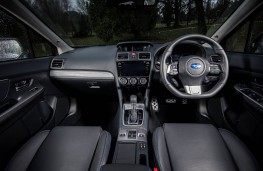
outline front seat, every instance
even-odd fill
[[[208,124],[165,124],[162,128],[160,127],[155,130],[153,136],[153,143],[154,151],[158,167],[162,171],[257,171],[261,169],[251,153],[247,148],[235,135],[228,131],[223,129],[217,129],[213,126]]]
[[[95,171],[99,171],[102,165],[106,163],[109,152],[111,140],[111,136],[108,132],[104,131],[99,127],[57,127],[50,131],[44,131],[37,134],[28,141],[15,155],[8,165],[5,171],[89,171],[87,170]]]

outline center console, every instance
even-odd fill
[[[117,142],[113,159],[113,164],[138,164],[142,165],[149,166],[148,155],[148,144],[147,140],[148,124],[149,113],[148,113],[146,105],[147,93],[149,86],[152,64],[151,51],[150,53],[151,44],[146,42],[135,43],[122,43],[118,45],[118,51],[116,55],[116,63],[118,79],[117,78],[119,95],[121,103],[120,118],[120,122]]]

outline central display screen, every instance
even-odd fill
[[[121,70],[121,76],[147,76],[148,74],[146,67],[144,62],[125,62],[127,63],[122,63]]]

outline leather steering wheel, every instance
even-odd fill
[[[223,87],[226,83],[228,78],[229,72],[229,65],[227,56],[223,48],[214,40],[206,36],[197,34],[193,34],[180,37],[174,41],[168,46],[164,52],[162,57],[160,70],[161,78],[166,88],[172,93],[179,98],[192,99],[210,98],[219,92]],[[191,40],[200,41],[207,43],[212,47],[216,55],[220,57],[221,60],[214,62],[207,59],[203,57],[192,55],[180,57],[177,61],[173,61],[172,63],[167,63],[167,58],[171,57],[174,47],[175,47],[182,42],[187,40]],[[205,78],[208,74],[218,74],[219,79],[213,87],[209,90],[205,92],[202,91],[202,84]],[[178,76],[184,88],[185,92],[178,90],[170,80],[173,76]]]

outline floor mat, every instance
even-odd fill
[[[189,102],[186,104],[159,104],[159,111],[154,113],[158,119],[161,124],[166,123],[193,123],[197,122],[196,113],[196,108],[193,102]]]

